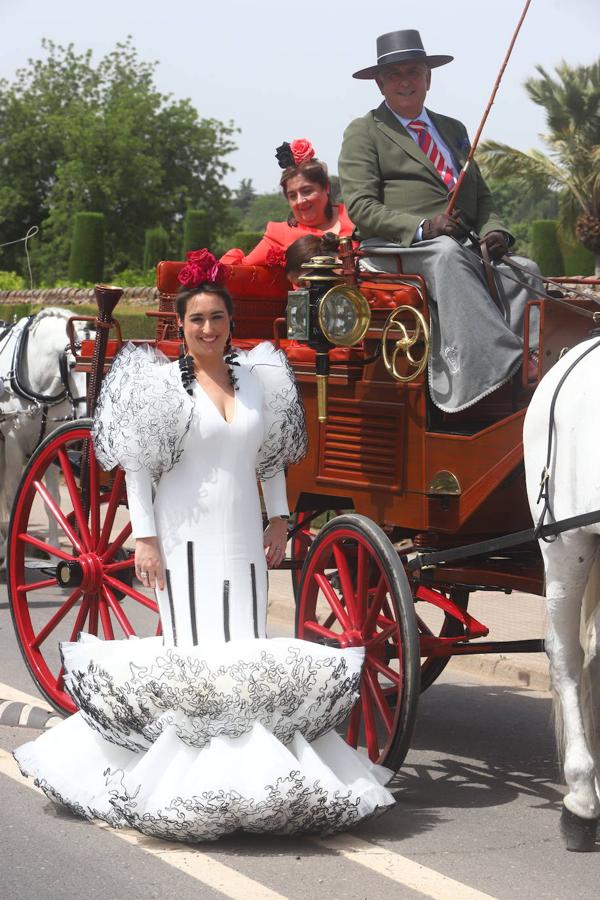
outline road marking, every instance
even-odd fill
[[[200,845],[196,848],[188,849],[188,845],[169,843],[146,837],[131,829],[113,829],[105,823],[95,820],[89,824],[108,831],[117,838],[135,846],[229,898],[233,900],[290,900],[285,896],[227,866],[205,853]],[[23,776],[11,754],[0,748],[0,773],[44,796],[43,792],[35,786],[32,780]]]
[[[52,706],[40,697],[36,697],[23,692],[9,685],[0,682],[0,696],[4,700],[17,701],[36,706],[50,712],[57,712]]]
[[[20,713],[18,722],[19,726],[26,726],[29,715],[34,707],[30,704],[24,704],[22,708]]]
[[[339,835],[327,838],[315,838],[314,842],[338,853],[348,860],[363,866],[376,873],[436,900],[497,900],[489,895],[478,891],[402,855],[389,851],[382,847],[348,835]]]

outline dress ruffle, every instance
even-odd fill
[[[137,346],[130,342],[119,352],[103,382],[96,408],[93,427],[94,446],[97,460],[103,469],[110,470],[118,465],[126,470],[137,471],[145,467],[155,479],[172,468],[180,457],[193,412],[193,402],[182,386],[178,364],[172,362],[163,354],[147,344]]]
[[[148,835],[168,840],[207,841],[239,830],[284,834],[343,831],[395,801],[383,785],[392,774],[349,747],[331,728],[347,715],[355,698],[363,655],[362,648],[339,650],[292,639],[246,640],[180,650],[163,646],[160,638],[104,642],[86,636],[77,644],[63,644],[67,688],[82,711],[14,752],[22,772],[32,777],[51,799],[87,818],[100,818],[117,827],[127,824]]]
[[[264,342],[247,352],[237,351],[237,361],[254,373],[262,384],[264,397],[264,418],[265,424],[264,439],[259,451],[256,467],[258,477],[263,480],[270,478],[288,466],[297,463],[307,454],[308,442],[303,405],[294,374],[284,352],[276,349],[270,342]]]

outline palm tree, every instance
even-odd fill
[[[525,88],[531,100],[545,109],[549,134],[542,137],[549,150],[547,154],[537,150],[522,152],[500,142],[488,141],[481,146],[477,159],[489,177],[510,177],[518,180],[525,191],[532,192],[542,189],[558,191],[560,197],[562,226],[565,231],[575,232],[577,239],[594,254],[596,275],[600,276],[600,60],[592,65],[571,67],[563,61],[555,69],[557,79],[552,78],[541,66],[535,66],[540,78],[532,77],[525,82]]]

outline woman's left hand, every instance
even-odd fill
[[[287,525],[287,519],[275,518],[270,520],[268,525],[264,532],[263,543],[266,550],[266,559],[268,568],[272,568],[277,567],[281,563],[285,556],[287,542],[288,538]]]

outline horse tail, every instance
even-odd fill
[[[598,549],[587,580],[582,603],[580,638],[584,659],[583,664],[581,688],[581,706],[585,732],[588,745],[595,759],[596,769],[600,772],[600,551]]]

